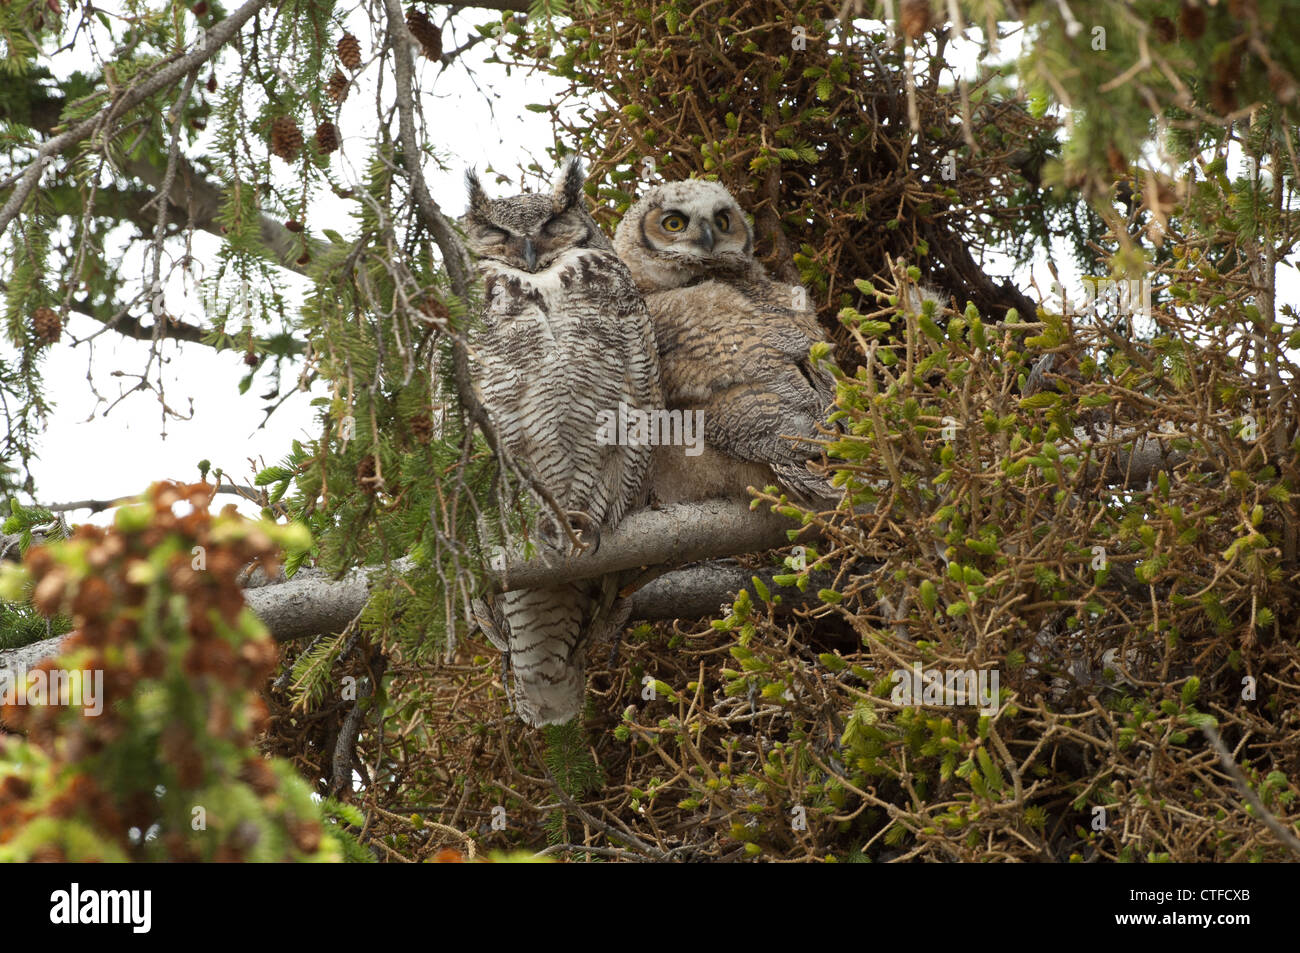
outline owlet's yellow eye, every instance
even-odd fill
[[[714,222],[715,226],[721,231],[725,231],[729,230],[730,222],[729,215],[725,212],[720,212],[715,215]]]
[[[661,224],[664,229],[669,232],[681,232],[686,226],[686,220],[684,216],[675,213],[666,216],[662,219]]]

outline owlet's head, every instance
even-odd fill
[[[642,293],[683,286],[696,279],[748,268],[752,261],[752,230],[743,212],[730,192],[718,182],[692,179],[654,187],[629,209],[616,231],[614,248],[631,272]]]
[[[582,198],[583,170],[577,157],[571,157],[560,166],[553,193],[524,194],[494,200],[487,196],[475,172],[470,170],[466,172],[469,206],[463,222],[470,250],[477,256],[527,272],[538,272],[547,268],[565,251],[573,247],[610,248],[610,244],[587,212]]]

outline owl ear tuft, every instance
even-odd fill
[[[580,157],[571,154],[560,167],[554,191],[553,202],[556,213],[579,205],[585,176]]]
[[[469,209],[473,210],[486,203],[488,199],[475,169],[471,167],[465,171],[465,181],[469,199]]]

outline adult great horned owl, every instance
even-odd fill
[[[596,531],[615,526],[629,509],[645,501],[651,447],[614,443],[604,437],[599,422],[620,407],[656,408],[662,404],[651,320],[628,272],[585,209],[582,197],[583,171],[573,159],[561,167],[553,194],[530,194],[491,200],[472,171],[467,176],[469,207],[464,220],[467,238],[485,279],[485,309],[469,340],[475,389],[497,432],[500,451],[528,472],[576,522]],[[510,591],[475,603],[476,618],[494,644],[509,655],[519,716],[534,726],[565,723],[580,712],[585,690],[584,654],[591,637],[606,620],[617,593],[618,579],[606,577],[543,590]],[[551,533],[557,545],[566,534]]]
[[[813,442],[835,393],[832,375],[809,359],[810,346],[826,339],[802,288],[773,281],[752,255],[753,233],[734,197],[720,184],[700,179],[655,186],[630,208],[617,229],[614,246],[644,295],[653,320],[665,402],[668,409],[703,412],[705,452],[692,458],[675,447],[660,447],[655,455],[653,500],[664,503],[720,496],[747,497],[746,487],[776,484],[804,502],[828,502],[839,495],[824,479],[808,470],[807,462],[821,453]]]

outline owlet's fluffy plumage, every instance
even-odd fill
[[[473,172],[468,175],[469,207],[463,226],[485,280],[485,309],[469,340],[477,395],[491,418],[503,451],[545,487],[585,535],[614,527],[628,510],[645,501],[651,447],[611,443],[601,437],[600,419],[620,406],[654,408],[662,405],[652,325],[643,301],[630,276],[583,206],[581,165],[571,160],[560,169],[554,192],[490,200]],[[533,726],[565,723],[580,713],[585,693],[584,653],[593,635],[606,623],[617,594],[619,580],[609,577],[542,590],[511,591],[476,603],[476,617],[491,640],[510,657],[517,710]],[[554,530],[549,534],[554,545],[566,545],[565,533]],[[548,507],[542,503],[542,520],[550,518]]]
[[[644,296],[654,324],[666,407],[703,412],[705,452],[689,457],[678,447],[659,447],[655,455],[652,499],[666,503],[722,496],[749,498],[745,488],[777,484],[796,498],[811,503],[834,501],[839,495],[824,478],[808,469],[807,463],[822,454],[815,442],[834,396],[834,377],[808,357],[811,346],[826,339],[802,288],[774,281],[753,257],[753,234],[744,214],[726,187],[712,181],[690,180],[653,187],[630,208],[617,229],[614,246]]]

